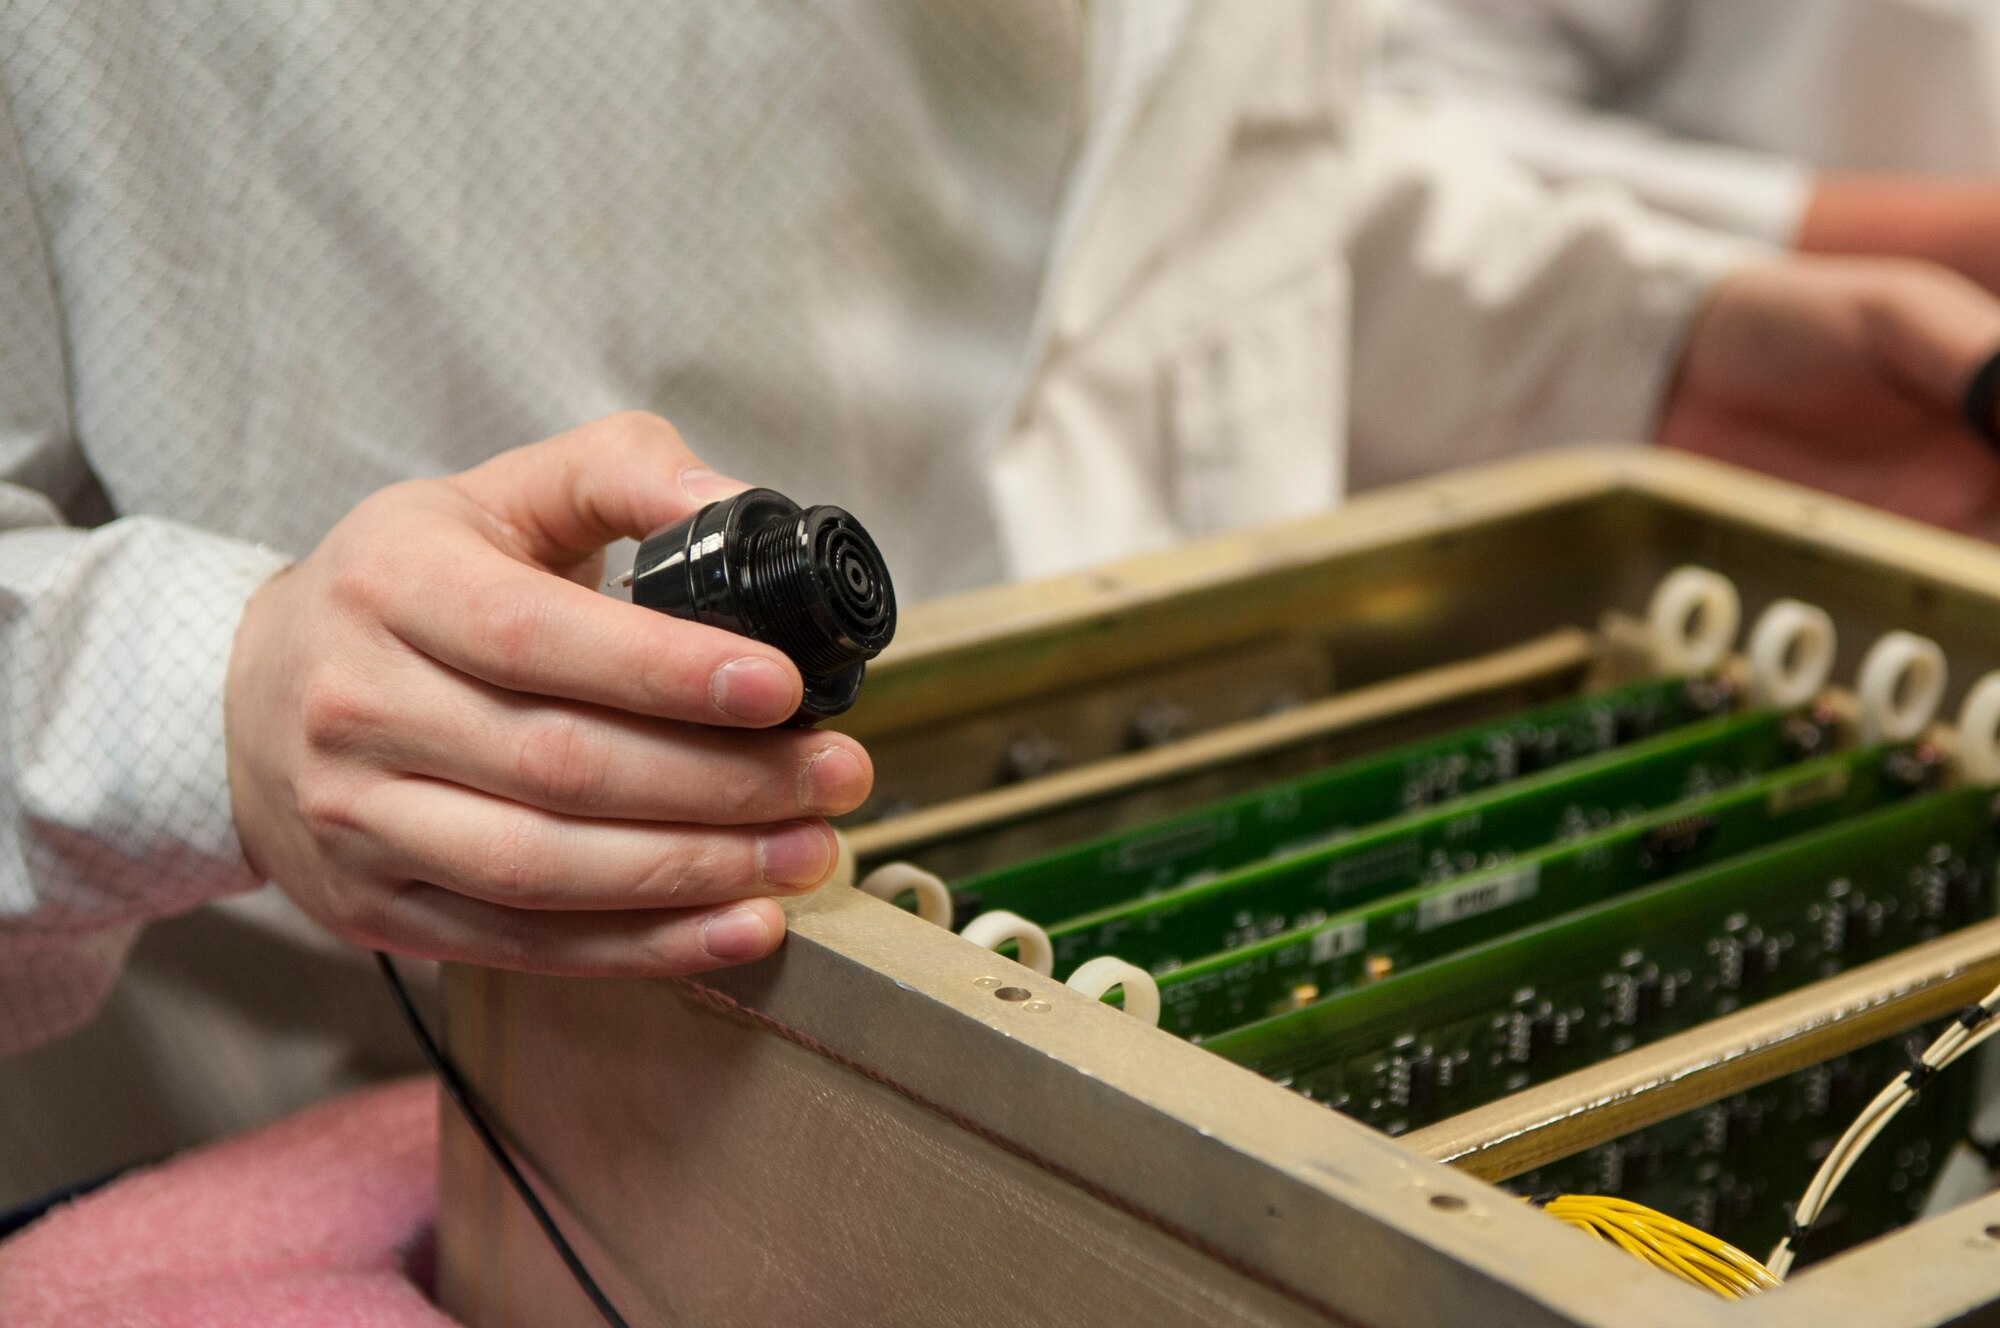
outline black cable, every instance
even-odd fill
[[[478,1107],[460,1072],[430,1033],[388,954],[376,951],[376,958],[396,1003],[429,1064],[467,1124],[474,1130],[493,1162],[497,1165],[587,1297],[611,1328],[631,1328],[626,1319],[614,1307],[555,1222],[553,1218]]]

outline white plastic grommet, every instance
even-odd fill
[[[1101,956],[1083,963],[1070,975],[1066,985],[1093,999],[1099,999],[1115,988],[1123,988],[1123,1010],[1151,1026],[1157,1026],[1161,1010],[1161,1002],[1157,982],[1148,971],[1114,956]]]
[[[1018,945],[1019,963],[1044,976],[1051,976],[1054,964],[1053,945],[1046,931],[1036,924],[1010,911],[996,910],[975,917],[960,933],[965,939],[988,949],[994,949],[1011,940]]]
[[[1960,710],[1956,759],[1960,773],[1967,782],[1985,785],[2000,784],[2000,671],[1985,675],[1971,688]]]
[[[858,887],[862,892],[892,903],[902,895],[915,893],[918,917],[926,921],[949,930],[953,920],[953,905],[950,890],[944,881],[936,875],[907,862],[892,862],[876,868],[859,882]]]
[[[1831,617],[1822,609],[1790,598],[1773,602],[1757,619],[1749,639],[1750,693],[1753,704],[1784,709],[1802,706],[1816,698],[1832,673],[1836,652],[1836,633]]]
[[[1887,633],[1874,644],[1863,661],[1856,685],[1863,741],[1868,743],[1908,741],[1917,737],[1935,716],[1946,685],[1946,667],[1942,649],[1932,640],[1901,630]]]
[[[1649,605],[1648,620],[1656,664],[1664,672],[1687,676],[1705,674],[1722,663],[1737,635],[1741,614],[1740,598],[1731,580],[1709,569],[1684,565],[1669,573],[1657,586]]]

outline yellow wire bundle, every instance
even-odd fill
[[[1560,1195],[1539,1205],[1552,1216],[1588,1232],[1653,1265],[1731,1300],[1780,1285],[1780,1279],[1755,1259],[1713,1235],[1640,1204],[1609,1196]]]

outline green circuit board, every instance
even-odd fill
[[[1992,915],[2000,826],[1992,789],[1945,788],[1941,755],[1924,742],[1840,750],[1829,711],[1738,710],[1721,683],[1656,679],[1410,744],[952,883],[967,912],[1006,907],[1048,929],[1059,973],[1102,953],[1151,969],[1159,986],[1162,1027],[1390,1134],[1402,1134]],[[1583,1152],[1508,1183],[1518,1192],[1617,1193],[1669,1212],[1761,1255],[1832,1141],[1900,1063],[1900,1046],[1860,1050]],[[1805,1257],[1822,1257],[1909,1221],[1972,1114],[1972,1075],[1958,1074],[1922,1096],[1868,1154],[1814,1234]]]
[[[1731,688],[1717,681],[1656,678],[1546,705],[1356,759],[954,882],[961,921],[981,911],[1004,908],[1043,922],[1066,918],[1288,853],[1362,826],[1489,788],[1724,713],[1735,700]]]
[[[1840,750],[1830,711],[1736,710],[1732,689],[1717,682],[1656,679],[1410,744],[952,883],[967,913],[1005,907],[1046,927],[1060,973],[1102,953],[1151,969],[1160,988],[1161,1026],[1390,1134],[1405,1133],[1994,914],[2000,819],[1993,789],[1944,788],[1942,756],[1925,742]],[[1762,1253],[1834,1137],[1899,1065],[1900,1047],[1867,1048],[1597,1147],[1510,1182],[1518,1190],[1628,1195]],[[1972,1113],[1969,1073],[1922,1096],[1856,1170],[1806,1253],[1820,1257],[1909,1221]]]
[[[1822,1159],[1867,1100],[1906,1066],[1904,1042],[1896,1039],[1857,1051],[1624,1136],[1506,1182],[1506,1188],[1525,1196],[1571,1193],[1618,1195],[1687,1221],[1762,1259],[1785,1231],[1786,1204],[1799,1198]],[[1920,1215],[1929,1188],[1953,1146],[1966,1136],[1974,1105],[1974,1075],[1969,1064],[1934,1080],[1862,1157],[1800,1249],[1801,1266],[1892,1230]],[[1938,1029],[1920,1037],[1926,1044]]]
[[[1158,975],[1162,1027],[1188,1038],[1217,1033],[1290,1007],[1317,1000],[1661,880],[1869,812],[1931,786],[1941,770],[1934,755],[1899,746],[1836,753],[1640,817],[1618,827],[1522,854],[1507,863],[1344,911],[1258,942],[1213,954]]]
[[[1967,787],[1908,800],[1813,835],[1738,857],[1209,1039],[1208,1048],[1389,1133],[1402,1133],[1667,1035],[1991,914],[1996,843],[1991,791]]]
[[[1365,827],[1310,849],[1274,858],[1230,874],[1190,884],[1065,920],[1028,914],[1049,930],[1059,972],[1104,953],[1156,971],[1319,922],[1333,912],[1501,862],[1521,852],[1590,834],[1796,762],[1830,743],[1828,729],[1802,715],[1766,710],[1699,720],[1637,743]]]

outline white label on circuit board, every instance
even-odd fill
[[[1116,855],[1117,870],[1128,871],[1206,851],[1217,842],[1219,829],[1215,821],[1211,819],[1188,825],[1172,826],[1161,832],[1128,840],[1119,845]]]
[[[1495,910],[1534,896],[1539,885],[1539,863],[1529,862],[1506,872],[1476,880],[1420,900],[1417,930],[1423,932]]]
[[[1813,806],[1839,797],[1847,791],[1850,781],[1850,766],[1838,765],[1828,770],[1789,782],[1773,790],[1769,796],[1767,808],[1768,813],[1775,816]]]
[[[1359,951],[1365,942],[1365,923],[1362,919],[1326,927],[1313,934],[1311,942],[1311,963],[1318,964]]]

